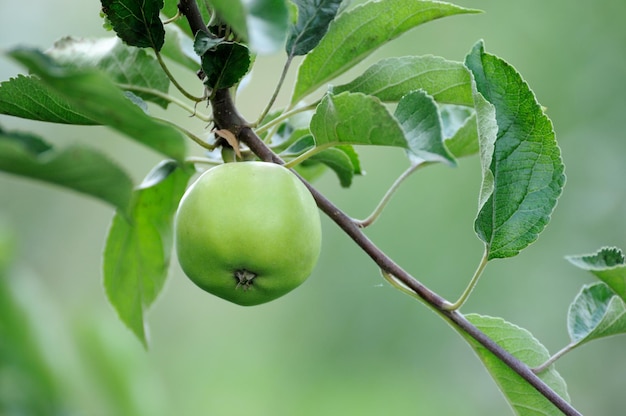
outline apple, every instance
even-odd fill
[[[199,287],[212,294],[240,305],[256,305],[273,300],[289,292],[304,282],[311,273],[319,257],[321,246],[321,231],[319,211],[312,196],[304,184],[289,170],[277,164],[254,161],[222,164],[206,171],[188,188],[180,202],[175,218],[175,243],[178,260],[184,273]]]

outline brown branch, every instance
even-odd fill
[[[426,287],[398,265],[374,244],[351,219],[308,182],[300,178],[310,191],[320,209],[328,216],[362,248],[381,269],[392,275],[415,293],[445,319],[459,329],[470,336],[499,359],[520,376],[567,416],[580,416],[580,413],[546,384],[527,366],[499,345],[466,319],[460,312],[447,310],[444,306],[449,304],[446,300]],[[283,165],[283,160],[264,144],[249,126],[248,122],[238,113],[228,90],[217,90],[211,99],[215,124],[219,128],[231,131],[240,141],[244,143],[262,160]],[[180,0],[179,9],[187,18],[193,31],[206,30],[204,23],[198,23],[199,14],[195,0]]]
[[[207,26],[203,20],[196,1],[194,0],[180,0],[178,4],[178,9],[182,15],[184,15],[188,22],[193,33],[196,34],[199,30],[208,33]]]
[[[539,378],[530,368],[508,352],[471,323],[459,311],[451,311],[444,307],[448,302],[443,298],[423,285],[391,259],[373,243],[367,237],[351,218],[344,213],[308,182],[301,178],[314,197],[319,208],[328,216],[357,243],[381,269],[392,275],[409,288],[444,318],[470,336],[485,348],[496,356],[510,368],[519,375],[566,415],[571,416],[580,416],[580,413]],[[264,161],[282,164],[285,163],[262,142],[250,128],[245,127],[239,130],[239,139],[248,145],[252,151]]]

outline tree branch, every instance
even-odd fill
[[[309,183],[300,177],[313,196],[319,208],[328,216],[367,253],[372,260],[384,271],[394,276],[407,287],[414,292],[426,303],[446,320],[470,336],[499,359],[531,385],[567,416],[582,416],[579,412],[547,385],[528,367],[473,325],[460,312],[448,310],[449,302],[426,287],[397,264],[376,246],[349,217]],[[231,131],[240,141],[244,143],[263,161],[284,165],[284,161],[269,148],[253,131],[246,120],[238,113],[228,90],[217,90],[210,99],[216,127]],[[207,30],[200,16],[195,0],[180,0],[179,9],[186,16],[194,33],[200,30]]]
[[[312,194],[319,208],[328,216],[361,247],[382,270],[394,276],[401,282],[415,293],[434,310],[449,322],[470,336],[485,348],[492,353],[519,375],[566,415],[571,416],[582,416],[579,412],[547,385],[527,366],[499,345],[466,319],[461,313],[455,310],[449,310],[450,303],[440,296],[426,287],[397,264],[375,245],[349,217],[309,183],[300,178]],[[239,130],[238,138],[250,147],[252,151],[264,161],[273,163],[284,164],[283,160],[270,150],[261,139],[248,127],[244,127]]]
[[[206,25],[199,10],[196,0],[180,0],[178,4],[178,9],[181,14],[184,15],[188,22],[193,33],[195,34],[199,31],[204,31],[202,32],[209,33]]]

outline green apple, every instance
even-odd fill
[[[313,197],[301,181],[289,170],[273,163],[257,162],[237,162],[223,164],[205,171],[187,190],[180,203],[175,219],[175,237],[178,260],[185,274],[200,288],[222,298],[241,305],[254,305],[264,303],[280,297],[303,283],[311,273],[319,257],[321,246],[321,230],[319,213]]]

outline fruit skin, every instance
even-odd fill
[[[239,162],[220,165],[205,172],[191,185],[182,198],[175,219],[175,237],[178,260],[185,274],[200,288],[222,298],[241,305],[254,305],[264,303],[280,297],[303,283],[313,270],[321,251],[321,230],[319,212],[311,194],[301,181],[289,170],[276,164],[261,162]]]

